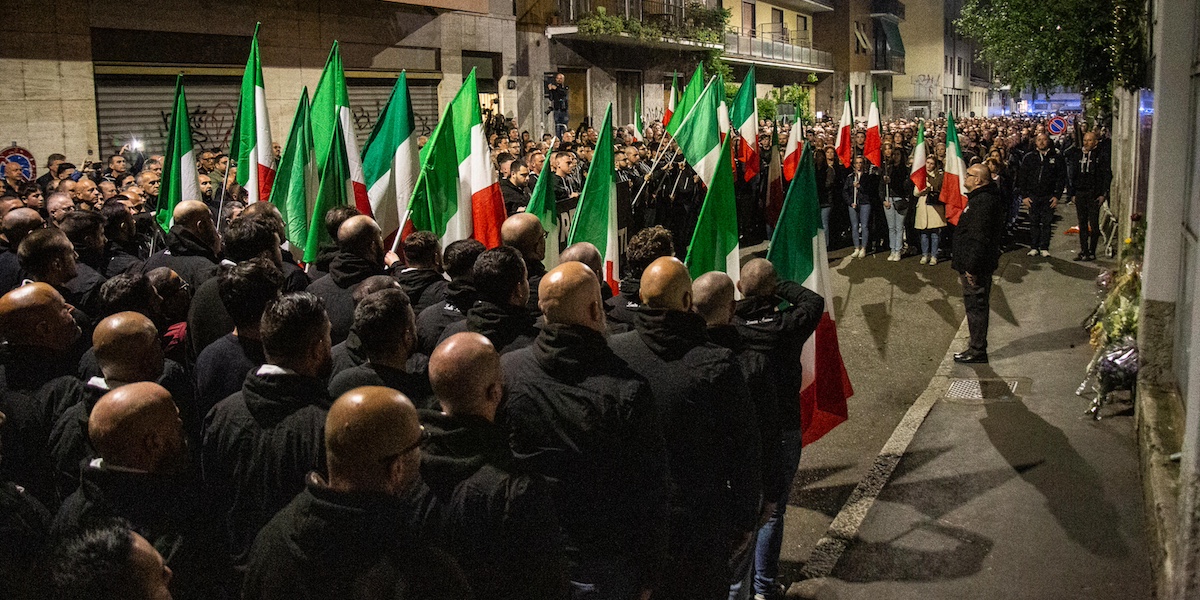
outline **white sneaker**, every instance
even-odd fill
[[[920,265],[924,265],[929,263],[930,257],[925,255],[923,255],[920,260]]]
[[[1050,257],[1051,253],[1047,250],[1041,250],[1040,253],[1041,257]]]
[[[1026,254],[1029,256],[1037,256],[1038,254],[1038,250],[1036,249],[1032,249]]]
[[[855,258],[861,258],[865,256],[865,249],[860,247],[855,250],[850,257]]]
[[[898,262],[902,259],[899,252],[892,252],[888,259],[894,262]]]
[[[937,260],[936,256],[929,258],[929,262],[928,264],[932,266],[938,264],[938,260]]]

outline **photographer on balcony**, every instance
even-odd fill
[[[560,138],[566,130],[569,119],[568,106],[568,97],[569,89],[565,83],[565,76],[561,72],[555,74],[553,82],[547,84],[547,96],[550,102],[549,110],[553,117],[555,136]]]

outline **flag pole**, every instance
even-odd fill
[[[230,167],[236,168],[236,160],[230,155],[226,170],[223,175],[222,186],[222,192],[218,207],[218,213],[216,221],[216,228],[219,233],[221,230],[221,223],[223,216],[223,208],[227,194],[229,171]]]
[[[636,206],[645,187],[648,182],[648,177],[643,176],[642,184],[633,198],[631,202],[631,206]],[[651,166],[650,172],[653,173],[660,161],[663,154],[665,154],[665,150],[661,149],[659,155]],[[679,153],[679,149],[677,144],[675,144],[675,149],[671,159],[667,162],[672,162]],[[672,143],[674,141],[672,135]],[[669,135],[664,132],[665,135]]]

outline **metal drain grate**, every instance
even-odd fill
[[[986,400],[1010,398],[1015,395],[1018,385],[1018,380],[998,379],[951,379],[949,387],[945,397],[950,399],[973,400]]]

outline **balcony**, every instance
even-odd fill
[[[831,12],[835,9],[834,0],[770,0],[771,5],[811,14],[815,14],[827,12]]]
[[[680,50],[721,49],[721,24],[724,19],[718,10],[699,8],[685,8],[683,0],[557,0],[557,9],[546,31],[548,38],[573,39],[624,45]]]
[[[905,55],[892,52],[886,52],[884,53],[876,53],[873,61],[871,73],[883,75],[901,75],[905,74]]]
[[[724,48],[725,52],[724,59],[731,62],[769,66],[794,70],[813,72],[833,72],[833,56],[828,52],[812,48],[810,39],[807,35],[802,38],[778,24],[761,24],[756,32],[743,32],[736,28],[730,28],[726,31]],[[757,34],[752,36],[745,33]]]
[[[898,0],[871,0],[870,16],[878,18],[887,19],[897,22],[905,20],[905,7],[904,3]]]

